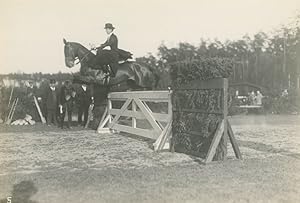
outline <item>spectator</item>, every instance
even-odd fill
[[[60,95],[59,104],[60,122],[60,126],[63,130],[64,121],[66,113],[67,114],[68,120],[67,124],[67,128],[71,128],[72,118],[73,107],[74,105],[76,93],[70,81],[68,79],[61,88]]]
[[[29,81],[27,85],[26,96],[30,98],[31,98],[36,95],[37,88],[36,87],[35,85],[34,87],[33,81]]]
[[[79,89],[77,93],[78,114],[78,125],[86,126],[84,125],[87,123],[89,106],[93,101],[94,98],[93,97],[92,89],[86,84],[82,84]],[[82,116],[84,116],[84,121],[82,124]]]
[[[254,105],[255,101],[255,94],[253,90],[249,95],[249,97],[250,105]]]
[[[257,91],[256,100],[256,104],[261,106],[262,104],[262,99],[264,96],[263,97],[262,93],[259,92],[261,91]]]
[[[239,90],[236,90],[235,93],[235,94],[236,99],[239,95]]]
[[[47,123],[49,127],[53,121],[54,126],[55,125],[57,125],[57,116],[58,98],[58,92],[56,86],[56,82],[53,78],[52,80],[51,78],[49,86],[46,90],[45,92],[44,99],[45,104],[47,113]]]
[[[282,95],[280,96],[284,97],[288,97],[288,90],[286,88],[282,93]]]
[[[37,121],[37,120],[41,119],[40,118],[38,114],[34,100],[34,96],[35,97],[37,92],[37,88],[34,84],[33,81],[27,81],[29,82],[24,84],[26,84],[26,97],[23,98],[23,105],[25,105],[26,106],[25,113],[31,116],[33,120]]]

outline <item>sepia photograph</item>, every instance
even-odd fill
[[[300,0],[294,0],[114,0],[0,0],[0,203],[203,203],[300,203]]]

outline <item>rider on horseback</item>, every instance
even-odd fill
[[[97,53],[95,61],[96,64],[101,64],[99,65],[104,66],[109,65],[109,71],[111,76],[114,77],[119,67],[119,60],[126,60],[133,57],[130,56],[133,55],[129,52],[122,50],[118,48],[118,40],[117,36],[113,33],[114,29],[115,29],[111,23],[106,23],[104,29],[105,29],[107,34],[108,34],[108,37],[105,43],[101,44],[100,46],[95,49],[97,49]],[[105,50],[106,46],[110,48],[110,50]]]

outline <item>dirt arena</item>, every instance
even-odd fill
[[[244,159],[242,161],[234,159],[232,149],[229,145],[229,157],[227,161],[203,165],[194,157],[183,154],[166,152],[156,153],[150,149],[150,141],[138,137],[113,134],[98,134],[91,130],[85,131],[76,127],[69,131],[40,125],[15,127],[0,126],[0,196],[1,202],[7,202],[7,196],[13,201],[25,202],[30,199],[34,202],[44,203],[77,202],[200,202],[300,202],[300,116],[280,116],[276,115],[260,116],[235,116],[230,119]]]

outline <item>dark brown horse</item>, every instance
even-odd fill
[[[75,61],[78,60],[81,65],[80,70],[80,75],[74,76],[75,81],[81,81],[93,84],[101,84],[105,85],[112,86],[128,83],[130,89],[153,89],[157,85],[159,77],[151,68],[134,62],[127,62],[120,64],[118,69],[114,77],[107,77],[103,70],[97,66],[96,67],[93,65],[93,61],[96,57],[95,54],[80,44],[75,42],[67,42],[64,38],[64,45],[65,63],[67,67],[71,68],[75,65]]]

